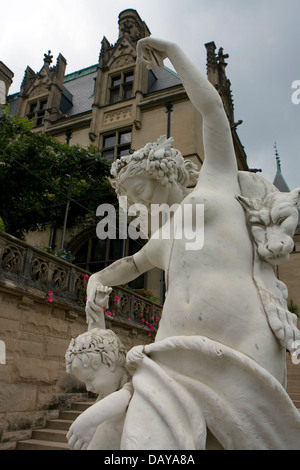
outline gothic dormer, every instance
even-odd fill
[[[55,66],[51,66],[53,59],[50,49],[44,56],[44,64],[40,71],[36,73],[28,66],[26,69],[19,96],[17,114],[26,116],[33,121],[34,127],[40,127],[45,125],[47,119],[52,120],[58,118],[58,113],[65,73],[66,65],[66,61],[60,53]]]
[[[110,44],[106,37],[103,37],[99,59],[99,63],[95,91],[95,106],[104,106],[125,100],[133,97],[134,91],[137,87],[136,72],[136,44],[139,39],[149,36],[150,32],[146,24],[140,17],[136,11],[132,9],[122,11],[119,15],[119,36],[116,44]]]
[[[148,72],[145,66],[140,64],[136,64],[136,49],[137,41],[145,37],[150,36],[150,32],[145,22],[142,21],[136,10],[128,9],[121,12],[118,19],[119,31],[118,41],[114,44],[110,44],[108,40],[104,36],[101,43],[101,47],[95,87],[93,112],[89,135],[91,140],[94,142],[100,131],[100,123],[102,123],[107,130],[111,127],[122,124],[122,126],[130,128],[130,133],[133,123],[138,126],[140,123],[135,98],[137,93],[147,89],[147,82]],[[105,146],[105,137],[102,145],[100,140],[100,146]]]
[[[101,44],[101,49],[99,59],[99,66],[104,70],[115,68],[119,68],[135,62],[136,56],[136,44],[139,39],[149,36],[150,32],[146,24],[140,17],[136,11],[132,9],[128,9],[119,14],[119,36],[117,42],[113,45],[104,37]]]

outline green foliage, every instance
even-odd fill
[[[50,246],[46,246],[42,249],[48,253],[54,256],[64,260],[70,263],[72,263],[74,260],[75,259],[71,252],[64,249],[62,250],[55,250],[51,247]]]
[[[300,313],[298,305],[294,304],[293,300],[291,300],[288,306],[288,308],[290,312],[295,314],[298,318]]]
[[[3,221],[1,217],[0,218],[0,231],[5,231],[5,226]]]
[[[97,206],[104,202],[116,204],[116,196],[107,179],[110,173],[110,163],[102,157],[99,150],[95,147],[84,148],[77,145],[70,146],[60,142],[44,133],[33,132],[31,123],[25,119],[14,116],[9,116],[8,109],[4,107],[0,121],[0,163],[1,167],[0,178],[1,191],[0,204],[0,211],[7,232],[22,239],[25,232],[44,229],[46,225],[50,224],[54,227],[62,227],[70,182],[72,178],[70,207],[68,217],[68,228],[86,221],[95,224],[97,220],[95,214]]]
[[[155,297],[151,291],[144,288],[140,289],[132,289],[136,294],[140,295],[153,302],[157,302],[155,301],[159,300],[159,297]]]

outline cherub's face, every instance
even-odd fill
[[[84,367],[82,360],[75,356],[72,362],[72,372],[78,380],[85,383],[87,391],[100,395],[104,397],[119,389],[120,381],[122,374],[122,367],[117,367],[112,369],[104,364],[100,364],[97,369],[90,367]]]

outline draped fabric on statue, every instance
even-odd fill
[[[281,384],[263,368],[246,355],[202,336],[172,337],[143,347],[139,345],[128,352],[127,360],[131,365],[135,364],[137,368],[133,378],[134,394],[128,409],[124,428],[121,449],[167,449],[198,450],[206,448],[207,427],[224,449],[247,450],[280,449],[285,450],[300,449],[300,414]],[[167,355],[180,352],[180,361],[174,361],[172,368],[159,363],[157,353]]]

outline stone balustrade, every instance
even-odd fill
[[[77,306],[84,307],[85,299],[85,287],[86,283],[85,276],[90,274],[68,262],[30,245],[4,232],[0,232],[0,279],[17,283],[27,289],[37,289],[45,292],[45,300],[49,291],[53,292],[52,301],[65,300],[70,306],[69,315],[76,315]],[[119,321],[130,322],[136,325],[145,327],[150,332],[157,329],[157,325],[161,315],[161,306],[130,290],[119,286],[114,288],[110,298],[110,306],[106,313],[112,320],[117,317]],[[150,323],[154,328],[149,328]]]

